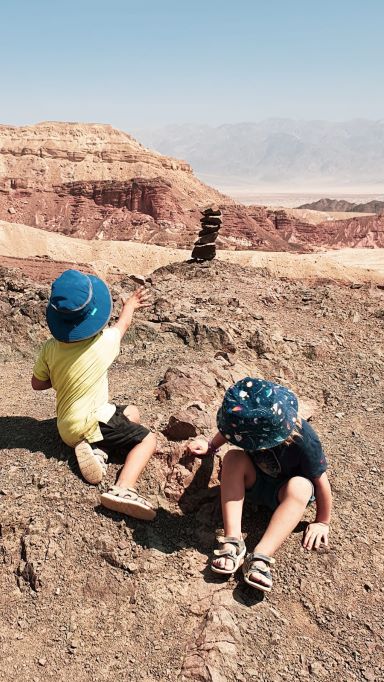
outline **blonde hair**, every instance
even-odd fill
[[[288,437],[283,441],[283,444],[290,445],[298,438],[302,438],[301,428],[302,426],[302,418],[298,413],[297,416],[294,429],[292,431]]]

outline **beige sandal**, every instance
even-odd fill
[[[269,567],[275,564],[275,559],[266,555],[255,552],[247,555],[244,562],[243,567],[244,579],[247,584],[256,589],[265,592],[270,592],[272,588],[272,576]]]
[[[227,549],[215,549],[212,556],[210,566],[212,571],[224,575],[233,575],[242,564],[246,553],[246,547],[243,539],[230,536],[226,536],[222,537],[218,537],[217,541],[219,545],[228,544],[232,546]],[[232,565],[230,569],[226,568],[221,568],[215,565],[214,561],[216,561],[220,558],[231,561]]]
[[[94,485],[96,485],[101,482],[107,470],[107,463],[108,457],[105,452],[98,448],[93,448],[91,444],[84,440],[75,446],[75,452],[80,470],[82,475],[86,481]]]
[[[141,520],[153,520],[156,515],[156,511],[150,503],[145,498],[138,494],[136,490],[132,488],[122,488],[118,486],[112,486],[108,491],[102,494],[100,499],[103,506],[113,511],[119,512]]]

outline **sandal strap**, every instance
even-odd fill
[[[109,487],[108,492],[116,496],[121,497],[137,497],[138,495],[137,491],[133,488],[125,488],[115,485],[113,485]]]
[[[219,550],[215,549],[213,552],[213,561],[217,558],[223,558],[227,560],[231,560],[233,563],[233,568],[236,566],[237,562],[237,554],[235,548],[233,548],[232,552],[230,549],[226,550],[227,549]]]
[[[249,578],[253,574],[258,574],[269,581],[272,585],[272,575],[268,567],[268,565],[275,563],[275,560],[271,557],[258,553],[248,554],[245,559],[243,569],[244,575]],[[255,565],[259,562],[262,562],[267,565],[265,568],[260,568],[262,567]],[[259,581],[254,580],[255,584]]]
[[[124,488],[114,485],[109,488],[108,492],[113,495],[124,499],[125,498],[131,499],[140,503],[144,505],[149,508],[152,508],[151,504],[143,497],[133,488],[128,487]]]
[[[272,580],[272,575],[270,571],[265,569],[262,569],[252,565],[253,564],[247,564],[244,570],[245,574],[249,576],[253,574],[260,574],[268,580]]]
[[[269,565],[271,565],[275,564],[275,559],[266,555],[259,553],[255,552],[251,554],[249,554],[246,558],[247,562],[252,563],[257,561],[261,561]]]
[[[233,562],[233,566],[235,567],[239,556],[244,549],[245,545],[244,540],[235,537],[229,536],[219,536],[217,539],[218,545],[227,544],[233,545],[229,548],[219,549],[215,549],[213,552],[214,558],[218,557],[222,558],[229,559]]]
[[[220,544],[231,544],[238,548],[241,552],[244,546],[244,540],[242,539],[231,536],[219,536],[216,541]]]
[[[235,552],[228,550],[214,550],[213,554],[215,558],[218,557],[232,560],[234,564],[235,565],[237,561],[237,555]]]

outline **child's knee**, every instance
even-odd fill
[[[124,410],[123,414],[131,421],[136,423],[140,423],[140,413],[138,409],[135,405],[128,405]]]
[[[146,444],[151,451],[151,454],[155,454],[157,446],[157,441],[156,434],[152,432],[151,432],[147,434],[147,435],[143,440],[142,442]]]
[[[300,476],[293,476],[288,482],[286,488],[286,495],[294,499],[298,502],[306,506],[310,498],[313,493],[313,486],[310,480],[304,477]]]
[[[222,474],[224,475],[228,474],[232,475],[236,474],[238,475],[241,473],[243,476],[251,463],[250,462],[249,458],[243,450],[234,449],[236,450],[229,450],[225,455],[223,460],[222,469]]]

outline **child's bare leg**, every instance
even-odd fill
[[[116,482],[116,485],[122,488],[134,488],[139,477],[146,466],[150,458],[156,452],[156,437],[154,433],[149,433],[145,438],[128,453],[124,465]]]
[[[241,524],[243,504],[244,502],[245,490],[252,487],[256,480],[256,473],[251,461],[244,451],[240,450],[229,450],[225,456],[223,462],[221,481],[221,502],[225,536],[229,536],[241,538]],[[230,569],[233,564],[229,559],[219,558],[213,562],[216,567],[223,569]],[[231,548],[229,545],[224,544],[223,549]]]
[[[134,487],[140,475],[145,468],[150,458],[156,452],[156,438],[154,434],[150,432],[143,441],[132,449],[127,456],[123,467],[117,480],[116,485],[123,488]],[[128,405],[125,409],[123,414],[132,422],[139,423],[141,418],[138,408],[134,405]]]
[[[295,476],[282,486],[279,492],[279,505],[273,514],[266,530],[260,541],[255,548],[256,552],[272,557],[277,550],[299,522],[303,515],[313,490],[309,480],[300,476]],[[269,581],[263,581],[258,573],[257,580],[263,582],[268,586]],[[250,575],[251,580],[254,574]]]
[[[145,468],[150,458],[156,451],[156,437],[154,433],[148,433],[143,440],[131,449],[127,456],[115,485],[106,492],[101,495],[101,503],[107,508],[143,520],[153,520],[156,515],[156,511],[148,501],[134,490],[138,479]],[[124,415],[132,422],[140,424],[140,415],[138,410],[134,405],[130,405],[124,409]]]

